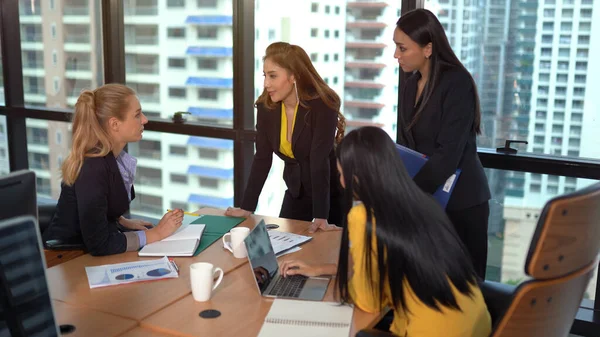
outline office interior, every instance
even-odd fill
[[[600,181],[600,99],[598,95],[600,66],[591,61],[600,57],[600,2],[588,0],[106,0],[4,0],[0,2],[1,79],[0,84],[0,177],[14,171],[30,170],[35,173],[38,206],[54,206],[61,190],[59,168],[70,148],[70,123],[76,98],[83,89],[93,89],[105,83],[123,83],[135,89],[148,120],[143,139],[125,149],[139,159],[135,184],[137,198],[131,203],[131,215],[157,221],[167,209],[181,208],[190,212],[202,207],[223,208],[240,204],[254,154],[256,111],[253,104],[262,91],[262,57],[268,44],[281,40],[302,46],[325,81],[340,95],[348,131],[364,126],[379,126],[396,140],[399,99],[404,74],[393,57],[392,33],[399,15],[416,8],[427,8],[440,18],[454,51],[476,80],[482,108],[483,133],[478,140],[478,152],[492,191],[488,237],[487,280],[516,285],[527,279],[523,265],[544,203],[555,197],[577,191]],[[600,305],[597,270],[586,290],[571,329],[571,336],[600,336]],[[281,180],[282,163],[274,161],[256,213],[277,217],[284,191]],[[187,112],[183,124],[173,120],[174,112]]]

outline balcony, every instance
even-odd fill
[[[128,45],[158,45],[158,36],[126,36],[125,40],[125,44]]]
[[[44,69],[44,64],[42,60],[37,60],[33,61],[24,61],[23,64],[23,68],[26,69]]]
[[[85,16],[89,15],[89,8],[86,6],[77,6],[65,5],[63,8],[63,12],[64,16]]]
[[[381,0],[350,0],[347,4],[348,9],[349,8],[384,8],[388,6],[389,5],[385,2]]]
[[[124,7],[124,15],[127,16],[153,16],[158,15],[158,6],[133,6],[129,5]]]
[[[88,34],[65,34],[65,43],[90,44],[90,35]]]
[[[33,33],[29,32],[25,33],[22,33],[21,36],[23,42],[42,42],[43,39],[41,31],[38,33]]]
[[[159,93],[142,93],[138,92],[138,96],[140,100],[140,102],[145,103],[160,103],[160,97]]]
[[[350,22],[349,20],[346,26],[348,28],[356,28],[361,29],[359,28],[380,29],[384,29],[389,25],[383,22],[374,22],[374,21],[378,20],[378,17],[373,20],[373,22],[367,18],[367,19],[361,17],[359,21]]]
[[[92,63],[83,61],[70,60],[66,62],[65,69],[68,71],[90,71],[91,69],[91,64]]]
[[[360,40],[351,38],[347,40],[346,44],[346,48],[360,48],[379,49],[383,49],[387,47],[388,46],[384,43],[377,42],[370,40]]]
[[[126,72],[129,74],[158,74],[159,72],[159,68],[158,64],[138,64],[134,65],[126,65]]]
[[[24,88],[24,94],[40,95],[44,95],[46,94],[43,86],[30,86]]]

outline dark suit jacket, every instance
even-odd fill
[[[399,143],[431,157],[414,178],[415,183],[428,193],[433,194],[459,167],[462,171],[447,206],[447,210],[461,210],[484,203],[490,199],[490,192],[487,179],[477,153],[476,140],[476,134],[473,130],[475,114],[475,92],[470,76],[466,71],[456,68],[452,68],[443,72],[440,81],[426,105],[417,123],[407,133],[406,128],[410,123],[416,110],[414,107],[417,89],[417,83],[421,76],[418,71],[408,78],[402,88],[400,118],[398,122],[398,128],[402,131]]]
[[[312,218],[329,218],[330,198],[339,195],[339,180],[337,176],[336,160],[333,147],[337,123],[337,111],[330,108],[320,99],[314,99],[307,102],[308,109],[299,105],[292,137],[292,149],[295,159],[290,158],[280,153],[281,111],[281,102],[272,111],[261,104],[257,108],[257,120],[256,151],[241,208],[250,211],[255,211],[258,199],[271,166],[273,152],[285,162],[283,178],[293,198],[312,198]]]
[[[56,239],[71,242],[82,242],[91,255],[107,255],[125,252],[127,247],[127,241],[125,236],[119,229],[118,219],[129,209],[129,201],[125,186],[114,155],[110,153],[104,157],[89,157],[85,159],[78,177],[72,186],[62,185],[56,212],[48,228],[43,234],[44,241]],[[134,197],[134,191],[132,186],[132,200]]]

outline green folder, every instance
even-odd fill
[[[196,256],[233,228],[245,220],[246,218],[209,215],[201,215],[198,219],[193,221],[190,225],[199,224],[205,224],[205,228],[202,234],[200,242],[194,254]]]

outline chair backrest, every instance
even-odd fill
[[[548,280],[532,280],[522,283],[516,290],[511,304],[495,327],[492,337],[563,337],[568,335],[580,304],[585,290],[598,262],[595,260],[577,272],[564,277]]]
[[[596,259],[600,250],[600,182],[583,189],[569,194],[557,197],[547,202],[540,216],[529,250],[525,266],[525,272],[536,279],[548,279],[560,277],[580,270]]]
[[[36,220],[31,216],[22,216],[10,219],[0,220],[0,336],[24,337],[29,336],[58,336],[58,332],[51,300],[49,294],[46,277],[41,242]]]

